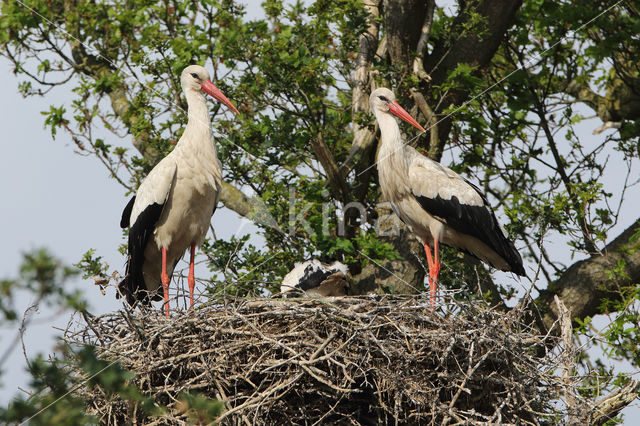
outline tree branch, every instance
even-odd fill
[[[574,365],[575,351],[573,345],[573,330],[571,324],[571,313],[557,296],[553,298],[560,315],[559,321],[561,332],[562,348],[561,359],[560,363],[564,382],[564,393],[565,403],[567,407],[569,425],[576,425],[580,424],[580,409],[574,392],[575,386],[572,380]]]
[[[359,48],[352,83],[352,98],[353,138],[352,146],[349,154],[342,167],[348,166],[357,153],[365,151],[371,146],[375,140],[375,134],[366,126],[362,126],[358,123],[357,116],[361,113],[369,113],[369,97],[371,86],[371,79],[370,72],[373,60],[378,44],[379,22],[379,10],[380,0],[370,0],[364,3],[365,10],[369,13],[367,30],[359,37]]]
[[[423,25],[416,49],[416,56],[413,62],[413,73],[422,80],[430,81],[431,77],[425,72],[423,63],[428,43],[433,20],[433,18],[435,7],[435,0],[427,0],[427,15]]]
[[[77,72],[80,72],[96,80],[102,78],[108,77],[116,73],[109,62],[103,58],[92,55],[86,52],[83,45],[79,42],[75,41],[71,43],[72,47],[72,56],[75,63],[74,67]],[[120,86],[111,86],[111,90],[105,92],[109,97],[114,114],[130,129],[135,126],[139,118],[137,114],[131,112],[131,104],[128,99],[125,87]],[[161,154],[147,143],[149,135],[145,132],[138,135],[133,135],[133,145],[141,154],[148,161],[152,164],[157,163],[161,158]]]
[[[629,241],[640,227],[640,217],[621,234],[605,247],[604,254],[599,254],[575,263],[564,272],[557,281],[541,292],[535,303],[541,313],[542,321],[547,329],[551,328],[558,317],[558,311],[552,303],[554,295],[558,296],[572,313],[574,319],[582,319],[601,313],[600,306],[603,299],[620,300],[621,296],[620,290],[640,282],[640,241]],[[623,267],[624,274],[613,272],[617,267]]]
[[[231,184],[223,180],[220,200],[224,205],[227,208],[259,225],[268,226],[274,228],[279,231],[281,230],[274,218],[269,212],[265,203],[259,197],[249,197],[240,190]]]
[[[606,397],[597,403],[592,412],[591,418],[589,422],[590,426],[599,426],[616,417],[620,411],[637,399],[640,391],[640,380],[632,380],[620,390],[613,394]]]
[[[333,193],[334,197],[345,203],[347,203],[349,199],[349,190],[345,180],[342,175],[334,158],[324,141],[322,132],[318,132],[316,137],[311,139],[311,145],[316,157],[325,171],[330,186]]]
[[[433,1],[415,0],[386,0],[384,10],[385,31],[387,36],[389,55],[393,66],[395,70],[402,73],[407,72],[411,72],[412,65],[425,24],[428,20],[426,17]]]
[[[429,132],[430,137],[429,148],[429,154],[434,156],[440,145],[438,135],[438,123],[437,116],[430,107],[421,93],[414,87],[411,91],[413,98],[420,111],[427,120],[427,129]]]
[[[612,120],[611,114],[607,110],[604,103],[604,97],[594,92],[587,86],[582,85],[575,80],[570,82],[565,90],[569,95],[573,96],[576,100],[584,103],[594,110],[599,117],[604,121],[608,121]]]
[[[583,212],[583,207],[580,202],[575,193],[572,183],[565,170],[565,163],[557,149],[557,145],[548,124],[545,107],[540,100],[535,90],[529,86],[535,104],[536,110],[540,120],[540,125],[546,137],[550,149],[556,165],[555,169],[558,173],[573,204],[574,211],[577,215],[578,225],[582,233],[584,246],[587,251],[592,254],[598,251],[596,246],[592,238],[586,222],[586,218]]]

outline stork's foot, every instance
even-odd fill
[[[430,296],[430,302],[433,309],[436,303],[437,289],[437,283],[438,277],[440,270],[440,264],[433,264],[429,269]]]
[[[167,274],[163,272],[161,276],[162,283],[163,287],[163,296],[164,302],[163,304],[166,316],[169,316],[169,282],[169,278]]]

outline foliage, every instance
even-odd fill
[[[191,424],[211,424],[223,412],[224,405],[221,401],[213,400],[198,394],[184,393],[180,395],[179,410],[185,412]]]
[[[40,356],[31,361],[29,371],[33,378],[31,386],[36,396],[30,398],[18,397],[6,408],[0,408],[0,420],[4,422],[20,422],[27,421],[31,424],[46,425],[62,423],[72,425],[97,424],[97,419],[87,416],[84,411],[84,401],[70,392],[74,386],[69,374],[64,368],[63,360],[55,358],[49,361]]]
[[[5,407],[0,407],[0,420],[3,424],[27,422],[36,425],[64,424],[73,425],[98,424],[98,419],[86,414],[86,402],[74,393],[80,383],[109,398],[118,397],[139,408],[149,415],[157,416],[165,412],[153,399],[143,395],[138,388],[130,383],[134,377],[118,363],[99,358],[93,346],[71,346],[63,342],[57,347],[58,356],[46,358],[40,354],[27,361],[27,368],[31,378],[29,397],[18,395]],[[43,304],[61,311],[74,310],[86,315],[86,302],[80,293],[66,288],[70,278],[77,275],[78,271],[64,265],[43,249],[24,254],[18,279],[2,279],[2,297],[0,301],[4,315],[0,320],[0,325],[17,328],[18,317],[15,306],[17,297],[29,296],[36,308]],[[15,348],[17,341],[12,343],[5,342],[0,366],[7,360],[9,352]],[[21,325],[21,330],[28,326],[31,317],[26,313]],[[73,369],[80,371],[81,375],[73,373]]]
[[[16,322],[19,314],[16,309],[16,298],[24,294],[28,294],[33,297],[33,305],[44,303],[49,306],[84,310],[85,303],[81,293],[65,289],[64,284],[72,277],[77,275],[78,271],[62,264],[60,260],[56,259],[45,249],[39,249],[23,254],[23,261],[19,269],[19,276],[15,279],[0,279],[0,309],[3,314],[0,322]]]
[[[158,416],[166,410],[156,404],[152,398],[143,395],[137,387],[128,383],[133,379],[133,375],[124,369],[116,362],[108,362],[97,357],[93,346],[85,346],[78,349],[65,345],[62,348],[63,357],[46,360],[41,356],[30,361],[29,371],[33,378],[31,384],[33,392],[29,398],[16,397],[7,408],[0,408],[0,420],[4,422],[20,422],[27,421],[31,424],[41,425],[58,424],[81,425],[99,423],[97,418],[86,414],[86,402],[74,392],[80,383],[99,392],[107,398],[121,398],[149,415]],[[82,371],[81,376],[76,376],[68,366],[72,366],[78,371]]]

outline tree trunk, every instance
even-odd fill
[[[415,294],[424,289],[422,285],[425,278],[425,272],[420,260],[424,258],[422,245],[409,229],[405,226],[393,212],[388,203],[379,203],[377,207],[378,217],[376,226],[382,241],[392,244],[402,258],[380,262],[369,261],[360,274],[353,277],[351,290],[353,294],[385,293],[394,292],[404,294]]]

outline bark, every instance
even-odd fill
[[[566,92],[572,96],[578,101],[583,102],[595,111],[599,118],[604,122],[619,122],[623,120],[636,120],[640,118],[640,97],[638,94],[637,86],[640,80],[632,81],[628,78],[613,78],[607,86],[607,93],[603,96],[594,92],[587,86],[582,85],[575,80],[571,82],[566,89]]]
[[[240,190],[231,184],[223,180],[220,200],[225,207],[250,220],[256,224],[264,226],[268,226],[282,232],[273,216],[270,214],[266,205],[260,197],[250,197]]]
[[[429,151],[429,156],[433,158],[439,148],[438,129],[438,118],[426,101],[423,95],[414,87],[411,92],[418,109],[425,118],[427,122],[426,128],[429,133],[429,146],[437,150],[433,152]]]
[[[640,120],[640,78],[638,78],[639,68],[636,61],[629,58],[628,52],[612,52],[610,59],[612,67],[609,72],[605,95],[596,94],[587,84],[582,83],[580,78],[576,78],[570,81],[565,88],[559,89],[572,96],[577,101],[582,102],[592,109],[603,122],[601,126],[594,130],[593,134],[598,134],[609,128],[620,128],[624,120]]]
[[[425,21],[430,3],[423,0],[388,0],[385,4],[384,17],[388,43],[388,52],[392,63],[398,71],[410,70],[412,67],[414,52],[416,52],[417,46],[422,33],[421,29]]]
[[[596,112],[597,115],[604,121],[611,121],[613,118],[611,114],[607,109],[604,101],[604,97],[594,92],[587,86],[581,85],[578,81],[574,80],[567,87],[565,91],[579,101],[584,103]]]
[[[630,382],[618,391],[613,394],[608,396],[597,402],[593,414],[589,420],[589,424],[593,426],[599,426],[611,421],[613,419],[619,414],[621,410],[636,400],[640,391],[640,380],[631,380]]]
[[[571,312],[574,319],[582,319],[601,313],[600,307],[603,299],[621,300],[621,290],[634,285],[640,282],[640,241],[630,242],[631,237],[640,229],[640,218],[607,245],[603,253],[575,263],[566,270],[555,283],[550,284],[548,289],[542,290],[535,302],[536,307],[540,311],[543,324],[549,330],[558,317],[558,310],[552,302],[556,294]],[[623,274],[615,274],[611,272],[623,263],[624,262]]]
[[[350,166],[354,163],[355,177],[350,189],[350,199],[363,202],[367,194],[369,183],[376,168],[371,166],[374,161],[375,135],[375,131],[368,126],[359,124],[363,115],[369,116],[369,96],[375,84],[371,74],[371,69],[378,46],[380,5],[380,0],[368,0],[363,4],[368,14],[368,25],[366,30],[359,38],[359,46],[356,65],[353,76],[352,85],[352,106],[353,140],[349,155],[338,171],[343,176],[348,175]],[[346,237],[354,236],[357,229],[358,212],[354,209],[349,209],[345,218]],[[357,273],[361,271],[351,271]]]
[[[576,397],[575,390],[575,384],[573,378],[573,372],[575,368],[575,362],[576,354],[573,342],[573,330],[571,322],[571,313],[556,295],[554,298],[555,305],[559,312],[560,317],[559,320],[561,332],[562,349],[561,353],[560,364],[564,386],[564,401],[567,407],[568,414],[567,425],[580,425],[583,420],[580,415],[580,406]]]
[[[363,176],[360,172],[369,166],[363,160],[368,158],[375,141],[375,133],[367,126],[360,126],[358,116],[369,113],[369,97],[372,87],[373,81],[370,71],[378,45],[379,21],[379,0],[372,0],[365,3],[365,9],[369,15],[367,30],[359,38],[359,49],[357,57],[357,64],[354,72],[352,84],[352,96],[353,140],[351,150],[342,168],[348,168],[352,161],[358,155],[356,170],[358,177],[357,182],[368,182],[369,174]],[[354,199],[360,199],[357,195]]]
[[[436,4],[435,5],[435,0],[428,0],[427,3],[426,16],[421,31],[420,37],[417,44],[415,57],[413,61],[412,73],[421,80],[431,81],[431,77],[426,72],[423,65],[425,54],[426,54],[430,35],[433,22],[433,18]]]

